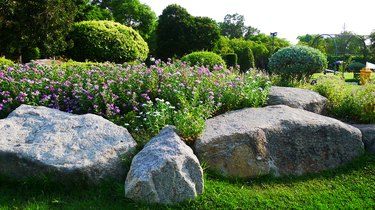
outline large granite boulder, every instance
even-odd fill
[[[230,112],[207,120],[204,132],[194,145],[196,154],[201,162],[206,162],[209,168],[217,171],[226,176],[243,177],[253,177],[270,174],[277,176],[282,175],[300,175],[310,172],[316,172],[337,167],[352,160],[364,152],[360,131],[356,128],[334,119],[303,110],[281,105],[262,108],[251,108]]]
[[[369,152],[370,153],[375,154],[375,124],[356,124],[352,126],[359,128],[362,133],[362,139],[364,143],[365,150]]]
[[[326,106],[328,102],[328,99],[322,96],[316,92],[310,90],[306,90],[297,88],[285,87],[272,86],[269,93],[269,98],[267,102],[268,105],[285,105],[289,106],[293,108],[303,109],[309,111],[319,114],[324,114],[326,111]]]
[[[203,172],[201,167],[197,158],[193,153],[192,149],[185,144],[175,132],[175,127],[166,127],[155,137],[150,140],[145,146],[133,159],[130,170],[127,176],[125,184],[125,196],[136,201],[141,201],[153,203],[171,204],[183,201],[187,199],[193,199],[203,192],[204,183],[203,178]]]
[[[38,107],[26,105],[21,105],[6,118],[0,121],[0,174],[20,180],[32,176],[40,177],[45,175],[58,180],[64,179],[72,181],[86,181],[89,183],[98,183],[101,179],[112,178],[124,180],[126,175],[124,169],[121,158],[131,153],[135,147],[136,143],[126,129],[116,125],[102,117],[91,114],[79,115],[75,115],[44,107]]]

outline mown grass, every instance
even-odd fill
[[[366,154],[355,161],[341,168],[316,174],[311,174],[299,177],[292,176],[280,178],[266,177],[243,180],[232,180],[218,177],[210,173],[205,173],[205,192],[197,200],[184,202],[178,205],[171,206],[136,203],[124,197],[123,183],[113,182],[108,182],[96,187],[91,186],[71,186],[53,183],[44,183],[40,181],[31,181],[22,183],[16,182],[11,182],[7,179],[0,178],[0,209],[375,209],[375,156]]]
[[[350,82],[358,82],[359,80],[360,79],[355,79],[354,74],[353,72],[345,72],[344,75],[345,81]],[[324,76],[324,74],[322,73],[317,73],[313,74],[313,75],[311,79],[316,79],[322,76]],[[369,78],[373,81],[375,81],[375,72],[373,72],[372,74],[371,72],[371,77]],[[341,76],[343,75],[341,74],[343,73],[339,72],[337,73],[336,74],[336,75]],[[335,75],[332,73],[328,73],[325,75]]]

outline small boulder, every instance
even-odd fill
[[[15,110],[5,119],[0,120],[0,173],[4,175],[20,180],[31,177],[51,176],[51,181],[55,178],[59,180],[64,179],[71,181],[85,181],[96,184],[103,178],[125,179],[125,172],[121,162],[121,158],[130,154],[136,146],[136,143],[126,129],[115,124],[101,117],[92,114],[76,115],[44,107],[38,107],[26,105],[22,105]]]
[[[358,129],[362,132],[362,139],[364,143],[365,150],[369,152],[370,153],[375,154],[375,124],[356,124],[352,126],[359,128]]]
[[[203,192],[204,181],[203,180],[203,172],[198,159],[193,153],[192,149],[185,144],[175,132],[175,127],[169,126],[160,131],[159,135],[151,139],[145,146],[133,159],[130,170],[127,176],[125,184],[125,196],[136,201],[141,201],[153,203],[171,204],[180,202],[189,199],[193,199]]]
[[[262,108],[250,108],[231,112],[206,120],[206,129],[194,145],[196,154],[201,162],[206,162],[209,167],[225,176],[244,177],[255,177],[270,174],[277,176],[282,175],[300,175],[311,172],[316,172],[337,167],[350,161],[362,154],[363,146],[361,132],[356,128],[334,119],[303,110],[281,105]]]
[[[269,98],[267,102],[268,105],[286,105],[293,108],[303,109],[312,112],[319,114],[324,114],[326,111],[326,106],[328,102],[328,99],[322,96],[318,93],[310,90],[306,90],[297,88],[285,87],[272,86],[269,93]]]

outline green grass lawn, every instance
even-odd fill
[[[354,76],[353,72],[346,72],[344,73],[345,81],[350,82],[359,81],[355,79]],[[319,77],[324,75],[323,73],[317,73],[313,74],[313,75],[311,79],[317,79]],[[375,81],[375,72],[372,72],[371,75],[371,80],[374,81]],[[339,71],[338,73],[335,74],[340,76],[342,75]],[[332,73],[328,73],[326,75],[335,75]]]
[[[61,184],[45,183],[41,181],[32,181],[24,183],[12,182],[0,178],[0,209],[288,209],[375,209],[375,156],[368,154],[345,166],[335,170],[298,177],[288,177],[280,178],[264,177],[256,179],[238,180],[230,180],[219,178],[207,173],[205,177],[205,192],[196,201],[188,201],[175,206],[153,205],[132,202],[124,197],[123,183],[105,183],[97,187],[79,186],[65,186]]]

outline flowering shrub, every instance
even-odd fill
[[[219,67],[212,71],[203,67],[188,67],[183,63],[161,63],[157,61],[157,64],[148,68],[144,64],[136,65],[118,65],[109,63],[86,65],[75,64],[55,66],[44,66],[40,65],[30,66],[17,65],[12,67],[0,67],[0,118],[4,118],[13,110],[21,104],[38,105],[45,106],[76,114],[93,113],[100,115],[120,125],[127,127],[132,134],[140,133],[155,134],[167,124],[176,125],[181,136],[188,141],[193,140],[201,133],[204,127],[204,120],[212,116],[231,110],[246,107],[262,106],[268,97],[269,82],[264,78],[251,73],[241,75]]]
[[[375,84],[370,83],[366,85],[362,86],[355,86],[346,84],[342,78],[338,76],[326,76],[318,79],[318,83],[310,88],[329,99],[329,103],[328,110],[329,114],[341,119],[359,123],[375,123]]]

